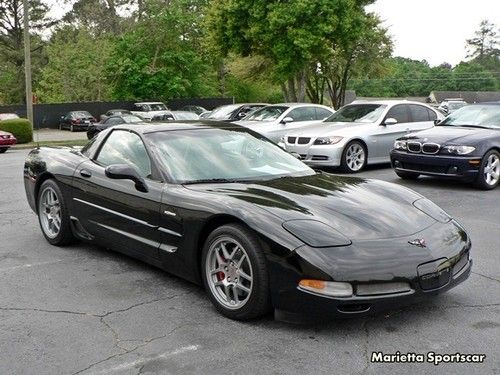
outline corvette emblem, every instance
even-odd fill
[[[426,243],[424,239],[415,239],[407,242],[411,245],[417,246],[423,248],[424,248],[426,247]]]

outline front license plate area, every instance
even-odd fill
[[[450,281],[451,273],[451,269],[446,258],[440,258],[438,260],[422,264],[418,266],[417,270],[419,278],[420,287],[424,290],[430,290],[439,288],[445,286]]]

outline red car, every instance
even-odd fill
[[[16,144],[17,140],[14,136],[13,134],[3,131],[0,130],[0,153],[2,153],[6,152],[9,147],[15,144]]]

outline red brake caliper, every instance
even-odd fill
[[[216,273],[217,277],[217,280],[220,281],[224,280],[225,279],[225,275],[224,272],[220,271]],[[226,261],[226,260],[222,255],[221,258],[222,258],[225,263]]]

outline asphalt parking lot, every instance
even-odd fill
[[[64,248],[50,246],[42,236],[36,217],[26,202],[22,178],[23,163],[28,150],[11,150],[0,156],[0,374],[218,374],[337,374],[399,374],[403,372],[411,374],[495,374],[500,373],[499,339],[500,335],[500,188],[486,193],[459,183],[422,179],[416,182],[402,182],[387,165],[370,169],[360,175],[402,184],[422,193],[445,209],[466,227],[473,241],[474,269],[468,281],[447,293],[427,302],[368,318],[343,320],[315,325],[293,325],[274,321],[272,317],[245,323],[228,320],[217,313],[201,288],[122,255],[83,243]],[[369,362],[372,351],[388,353],[478,353],[487,355],[483,364],[379,364]]]

